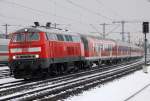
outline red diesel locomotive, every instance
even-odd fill
[[[54,74],[59,74],[73,70],[77,70],[83,68],[87,68],[91,67],[93,63],[100,65],[104,63],[107,63],[120,61],[126,59],[134,58],[138,58],[143,56],[143,49],[141,48],[127,43],[119,42],[111,40],[105,40],[99,39],[95,37],[91,37],[78,34],[72,34],[68,32],[64,31],[65,32],[54,29],[45,28],[37,27],[32,27],[30,28],[24,28],[19,30],[14,33],[13,32],[12,38],[9,45],[9,65],[11,72],[14,76],[16,78],[31,78],[40,76],[44,76]]]

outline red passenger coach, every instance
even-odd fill
[[[96,37],[82,36],[81,37],[81,38],[84,44],[85,55],[85,59],[86,63],[90,64],[88,65],[95,63],[99,65],[104,64],[115,63],[119,61],[126,60],[133,58],[138,58],[143,56],[143,48],[141,48],[137,46],[133,45],[129,43],[116,41],[115,40],[101,39]]]
[[[10,66],[12,74],[14,74],[15,78],[29,78],[36,75],[43,73],[44,74],[48,72],[56,72],[58,73],[63,70],[64,71],[69,69],[65,67],[65,66],[74,64],[82,59],[83,59],[84,53],[84,49],[82,48],[82,44],[79,36],[74,34],[69,34],[65,32],[42,28],[25,28],[20,30],[19,30],[13,34],[13,37],[9,45],[9,56]]]
[[[116,58],[116,52],[115,54],[114,49],[116,45],[117,44],[113,41],[109,40],[104,40],[93,37],[85,37],[85,35],[82,39],[82,40],[86,40],[87,41],[83,41],[84,45],[86,45],[85,48],[85,58],[86,60],[95,61],[110,60],[110,57],[111,59]]]

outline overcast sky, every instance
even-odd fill
[[[112,24],[112,22],[116,21],[120,21],[124,20],[129,22],[125,24],[125,31],[127,32],[131,32],[132,40],[138,40],[140,39],[142,35],[139,31],[142,31],[141,23],[137,23],[137,22],[142,21],[150,21],[150,14],[149,12],[150,8],[150,4],[149,0],[0,0],[0,25],[8,24],[12,25],[16,25],[27,26],[32,25],[34,21],[38,21],[43,25],[47,22],[57,23],[60,24],[59,27],[66,28],[74,32],[76,32],[88,34],[95,34],[92,32],[97,32],[102,33],[102,28],[103,27],[98,24],[105,23]],[[115,24],[111,25],[106,26],[106,33],[111,32],[113,32],[107,37],[117,39],[121,39],[121,35],[114,32],[120,32],[121,30],[121,25]],[[11,32],[21,27],[17,26],[9,26],[9,32]],[[4,27],[5,26],[0,26],[0,33],[5,32]]]

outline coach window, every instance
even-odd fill
[[[35,41],[39,40],[39,33],[28,33],[27,36],[27,40],[30,41]]]
[[[108,46],[108,51],[112,50],[111,49],[111,46],[109,44]]]
[[[103,45],[100,45],[101,51],[103,51]]]
[[[107,45],[107,51],[110,51],[110,45]]]
[[[109,51],[113,50],[112,49],[112,45],[109,45]]]
[[[95,47],[96,48],[96,52],[99,52],[99,47],[97,43]]]
[[[103,47],[104,51],[107,51],[107,44],[104,44],[104,49]]]
[[[100,52],[101,47],[99,43],[98,45],[98,49]]]

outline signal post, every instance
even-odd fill
[[[147,33],[149,33],[149,22],[143,22],[143,30],[145,43],[144,45],[145,55],[145,63],[143,67],[143,71],[144,73],[148,73],[147,66]]]

